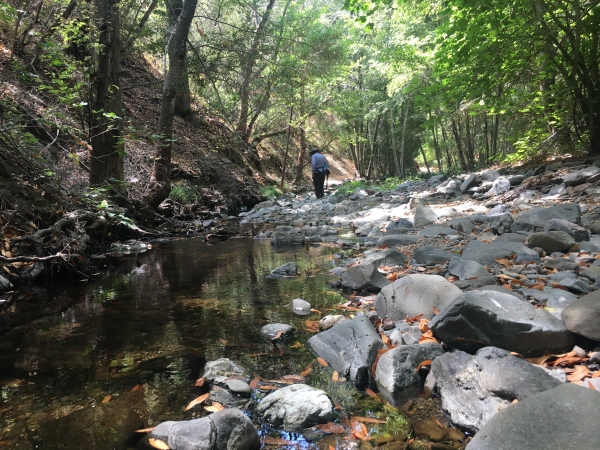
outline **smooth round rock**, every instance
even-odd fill
[[[227,388],[233,393],[246,396],[251,394],[251,389],[249,385],[245,382],[241,380],[228,380],[226,383]]]
[[[290,325],[281,323],[270,324],[266,325],[261,328],[261,333],[264,338],[269,339],[273,339],[281,332],[280,338],[288,337],[295,332],[295,328]]]

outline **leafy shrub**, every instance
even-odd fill
[[[282,194],[278,187],[273,185],[265,185],[260,188],[261,194],[266,197],[270,200],[273,200],[277,198],[282,195]]]
[[[189,184],[185,183],[180,183],[173,186],[169,195],[170,199],[181,204],[189,204],[200,200],[201,196],[200,192],[193,186]]]

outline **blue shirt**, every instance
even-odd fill
[[[312,170],[314,172],[319,172],[323,170],[320,170],[321,169],[326,165],[326,160],[325,156],[318,152],[313,154],[311,158]]]

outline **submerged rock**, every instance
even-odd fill
[[[276,268],[270,272],[267,276],[268,279],[282,278],[288,276],[296,276],[298,273],[298,265],[294,262],[290,262]]]
[[[288,324],[276,323],[264,325],[261,329],[261,335],[265,338],[270,340],[275,338],[278,336],[281,338],[286,338],[290,336],[295,332],[295,328]]]
[[[432,370],[442,401],[442,408],[449,413],[453,422],[461,427],[474,431],[479,429],[499,411],[507,407],[515,400],[520,401],[532,395],[551,389],[561,383],[546,373],[543,369],[512,355],[507,351],[492,347],[481,348],[474,357],[462,351],[444,354],[433,361]]]
[[[212,361],[206,363],[202,377],[208,382],[212,382],[221,383],[225,381],[225,379],[234,376],[243,376],[245,373],[245,369],[239,365],[227,358],[219,358],[219,359]]]
[[[323,391],[304,384],[294,384],[296,385],[287,386],[271,393],[262,399],[255,410],[263,419],[267,420],[275,427],[283,426],[287,430],[294,430],[309,427],[319,423],[327,422],[333,419],[333,410],[334,406],[328,395]]]

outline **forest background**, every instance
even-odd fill
[[[312,144],[353,163],[355,177],[382,179],[429,171],[463,173],[504,161],[511,162],[562,153],[598,155],[600,151],[599,1],[557,0],[478,1],[474,0],[395,1],[193,0],[0,0],[1,64],[0,176],[6,179],[20,177],[48,192],[88,195],[93,189],[108,189],[110,193],[156,207],[167,197],[193,202],[209,195],[200,188],[220,185],[224,173],[234,173],[240,183],[229,191],[257,190],[259,184],[307,182],[306,146]],[[257,203],[248,199],[230,203],[229,209]]]

